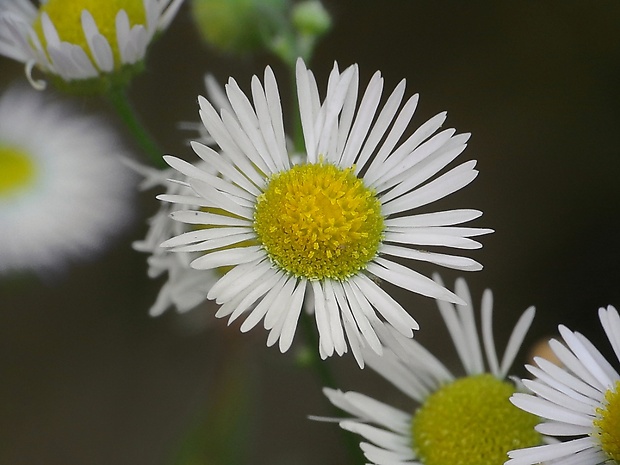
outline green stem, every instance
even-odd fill
[[[141,122],[134,108],[129,101],[124,88],[112,88],[107,94],[107,99],[131,133],[142,150],[147,154],[153,165],[159,168],[164,168],[167,166],[162,158],[163,152],[158,146],[144,126]]]

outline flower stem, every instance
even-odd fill
[[[146,154],[154,166],[158,168],[164,168],[166,165],[162,157],[163,153],[140,120],[134,108],[129,101],[124,88],[112,88],[106,95],[108,101],[114,109],[133,136],[140,147]]]

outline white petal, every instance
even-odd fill
[[[340,162],[340,166],[351,166],[355,163],[362,146],[368,135],[369,129],[373,121],[382,94],[383,84],[383,79],[378,70],[371,79],[361,101],[356,118],[350,133],[343,153]]]
[[[279,278],[272,288],[263,298],[256,307],[252,310],[250,314],[243,323],[240,328],[241,332],[246,332],[253,328],[266,315],[267,311],[271,308],[273,303],[280,294],[283,287],[287,279],[287,275],[281,271],[277,271]]]
[[[307,283],[304,278],[297,283],[297,287],[294,292],[281,332],[279,340],[279,348],[282,353],[286,352],[290,347],[292,343],[297,326],[303,303]]]
[[[252,226],[252,222],[245,219],[211,213],[200,211],[186,210],[183,210],[170,213],[170,217],[177,221],[183,222],[183,223],[207,226],[236,226],[249,228]]]
[[[487,361],[489,365],[489,371],[495,376],[499,378],[505,378],[499,375],[499,364],[494,341],[492,325],[493,299],[492,292],[488,289],[486,289],[483,294],[481,306],[482,330],[483,342]]]
[[[341,312],[335,295],[335,291],[334,287],[339,285],[328,279],[323,282],[323,287],[325,298],[327,312],[330,323],[331,334],[334,344],[334,348],[337,354],[341,356],[346,352],[346,344],[343,327],[341,320]]]
[[[519,350],[527,332],[530,327],[535,315],[535,309],[532,305],[522,314],[514,328],[509,339],[509,341],[503,355],[499,374],[502,378],[506,376]]]
[[[312,281],[311,283],[313,291],[315,304],[315,315],[318,333],[319,333],[319,344],[322,349],[322,358],[333,355],[334,349],[334,343],[332,338],[329,317],[326,306],[324,290],[321,282],[317,281]]]
[[[386,219],[384,223],[388,228],[395,227],[405,228],[416,227],[449,226],[459,224],[473,220],[481,216],[483,213],[477,210],[465,209],[453,210],[406,216]]]
[[[467,257],[456,256],[406,248],[404,247],[386,244],[382,244],[379,250],[379,255],[388,255],[406,258],[431,263],[448,268],[466,271],[478,271],[482,269],[481,264]]]
[[[319,105],[318,98],[315,99],[311,88],[310,78],[310,74],[301,58],[296,61],[296,78],[298,99],[300,116],[304,137],[306,150],[309,162],[314,163],[317,158],[317,146],[314,129],[315,109]]]
[[[290,302],[295,286],[298,280],[295,276],[287,276],[286,282],[281,286],[279,294],[273,302],[271,306],[268,310],[265,316],[263,325],[265,329],[269,330],[273,328],[280,319],[283,313],[287,312],[289,309],[288,303]]]
[[[583,426],[591,426],[594,418],[590,416],[578,413],[568,408],[562,407],[541,398],[526,394],[516,393],[509,399],[513,404],[519,408],[538,416],[548,419],[576,425]]]
[[[359,275],[350,281],[352,284],[357,286],[368,300],[384,318],[402,334],[407,337],[413,337],[413,330],[419,329],[418,323],[404,309],[401,305],[397,302],[386,292],[378,286],[370,279],[364,275]]]
[[[592,426],[580,426],[557,422],[545,422],[536,426],[535,429],[542,434],[553,436],[575,436],[588,435],[592,433]]]
[[[403,79],[396,87],[388,99],[380,113],[373,127],[355,164],[357,169],[355,171],[357,175],[361,169],[365,167],[375,149],[384,137],[389,126],[392,122],[404,95],[405,89],[405,79]]]
[[[615,308],[611,305],[606,308],[608,309],[600,308],[599,311],[599,317],[605,332],[610,342],[618,360],[620,360],[620,316]]]
[[[460,298],[448,290],[434,282],[433,280],[395,262],[389,261],[377,256],[374,261],[368,264],[367,270],[371,273],[396,285],[412,292],[418,293],[426,296],[455,303],[463,303]]]
[[[160,245],[163,247],[172,247],[208,240],[228,237],[229,236],[247,232],[249,228],[226,227],[218,228],[201,229],[189,231],[180,235],[172,237]]]
[[[593,406],[588,403],[581,402],[543,383],[533,380],[524,379],[522,382],[527,388],[538,396],[549,401],[559,406],[565,406],[578,413],[591,416],[594,415],[595,410]]]
[[[582,450],[592,447],[592,440],[589,438],[582,438],[562,443],[552,444],[511,451],[507,453],[512,460],[506,461],[505,465],[530,465],[571,455]]]
[[[405,453],[411,450],[411,446],[409,444],[410,439],[406,436],[397,434],[369,425],[353,421],[345,420],[340,423],[340,426],[344,429],[360,435],[378,446],[397,452]]]
[[[247,263],[264,258],[265,253],[261,246],[249,246],[247,247],[240,247],[232,249],[211,252],[203,256],[198,258],[191,262],[192,269],[212,269],[225,266],[235,266],[243,263]]]
[[[428,204],[445,197],[468,185],[476,178],[478,172],[473,169],[475,165],[475,161],[469,161],[457,167],[419,188],[387,203],[383,205],[382,211],[385,215],[389,215],[403,211],[410,210]]]
[[[253,219],[254,213],[253,208],[242,204],[233,197],[217,190],[212,186],[202,181],[195,179],[191,179],[189,184],[196,193],[197,194],[222,209],[236,215],[249,220]]]

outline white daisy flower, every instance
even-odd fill
[[[0,238],[0,273],[20,270],[37,272],[43,274],[64,268],[69,262],[79,259],[92,259],[109,244],[109,239],[118,234],[133,216],[134,178],[122,165],[119,155],[128,156],[120,145],[115,133],[99,119],[74,112],[68,105],[51,101],[43,95],[24,89],[11,89],[0,98]]]
[[[550,437],[557,437],[565,441],[536,447],[510,451],[508,465],[534,464],[539,462],[575,465],[620,464],[620,375],[586,337],[560,324],[559,328],[564,344],[554,339],[548,343],[563,366],[559,367],[543,358],[535,358],[536,366],[525,366],[537,379],[522,381],[534,394],[517,393],[511,399],[512,404],[547,420],[535,427],[539,432]],[[599,318],[617,359],[620,360],[620,316],[613,306],[599,309]]]
[[[170,307],[174,307],[179,313],[184,313],[196,307],[206,300],[207,293],[221,275],[216,270],[202,271],[191,268],[189,264],[198,254],[188,252],[174,253],[159,246],[163,241],[186,232],[191,229],[187,225],[173,220],[169,217],[173,210],[178,210],[178,206],[162,202],[157,213],[149,219],[149,228],[144,239],[133,243],[134,250],[150,254],[148,260],[148,276],[154,279],[166,274],[167,278],[160,290],[156,300],[148,311],[151,316],[159,316]],[[189,188],[177,182],[168,182],[173,179],[179,181],[185,178],[173,169],[161,170],[128,162],[132,168],[143,175],[144,179],[140,186],[141,190],[145,190],[163,186],[168,194],[186,195]]]
[[[513,331],[500,363],[497,356],[492,329],[492,292],[487,289],[483,294],[481,307],[482,325],[482,346],[477,330],[468,287],[463,279],[456,281],[456,292],[469,306],[457,306],[444,302],[438,302],[442,316],[448,328],[466,374],[456,378],[447,367],[415,340],[405,338],[390,328],[381,339],[386,346],[382,357],[372,353],[365,355],[368,365],[418,404],[409,411],[404,411],[360,393],[325,388],[324,393],[334,405],[352,415],[350,419],[338,419],[340,427],[363,437],[360,446],[369,462],[379,465],[415,464],[426,465],[460,464],[465,465],[501,465],[507,458],[507,452],[517,444],[524,446],[540,444],[541,435],[534,430],[537,418],[514,407],[508,400],[517,387],[505,378],[536,312],[532,306],[523,313]]]
[[[207,297],[222,305],[216,316],[229,316],[229,323],[248,312],[240,330],[247,331],[261,321],[269,332],[268,346],[278,341],[282,353],[290,347],[307,289],[312,291],[319,338],[319,351],[322,358],[348,351],[346,339],[354,352],[366,344],[380,353],[381,349],[375,330],[387,323],[409,338],[419,325],[376,281],[385,280],[415,293],[459,303],[460,298],[423,275],[396,262],[392,257],[422,261],[461,270],[480,270],[482,265],[471,259],[422,249],[437,246],[474,250],[482,245],[471,238],[492,230],[456,226],[481,216],[478,210],[456,210],[411,215],[411,210],[427,205],[468,185],[476,176],[475,161],[466,162],[438,176],[439,172],[465,149],[469,134],[456,135],[453,128],[434,134],[447,118],[444,112],[432,118],[401,142],[418,102],[417,94],[402,104],[406,84],[402,80],[378,112],[384,81],[376,72],[358,105],[358,66],[351,66],[341,73],[335,65],[328,82],[327,96],[321,104],[315,78],[300,59],[296,69],[301,122],[305,143],[305,162],[293,165],[287,149],[280,98],[274,74],[268,66],[262,84],[256,75],[252,80],[252,102],[232,78],[225,89],[233,111],[217,111],[205,98],[199,98],[201,120],[219,147],[220,153],[199,143],[192,143],[194,151],[220,174],[213,175],[174,157],[166,157],[167,163],[188,177],[194,196],[161,195],[163,201],[197,204],[214,212],[186,211],[172,214],[175,220],[204,227],[168,240],[163,245],[179,251],[203,252],[190,266],[203,271],[227,265],[233,268],[213,286]]]
[[[82,81],[95,79],[106,76],[123,84],[137,71],[155,34],[166,29],[174,17],[183,0],[109,0],[104,2],[97,0],[43,0],[38,8],[29,0],[4,1],[0,7],[0,54],[25,63],[27,76],[32,85],[39,90],[45,87],[45,81],[32,79],[32,71],[35,66],[45,73],[57,78],[58,85],[65,81]]]

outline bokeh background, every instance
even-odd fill
[[[581,331],[610,353],[596,314],[598,306],[620,303],[619,177],[620,173],[620,4],[616,1],[396,1],[336,0],[324,2],[334,19],[334,29],[319,43],[311,66],[323,84],[335,59],[343,66],[358,62],[363,83],[379,68],[389,90],[406,77],[409,93],[421,93],[416,125],[441,111],[449,111],[446,126],[474,134],[462,159],[477,159],[480,175],[470,187],[438,203],[443,208],[479,208],[485,214],[475,225],[496,229],[471,256],[486,265],[483,271],[466,276],[477,302],[485,286],[494,289],[497,342],[502,349],[518,314],[532,304],[538,313],[519,360],[522,365],[536,340],[555,333],[559,322]],[[307,414],[332,415],[313,373],[296,364],[304,335],[287,355],[265,348],[266,333],[259,327],[245,335],[213,317],[214,308],[207,304],[183,316],[170,312],[154,320],[146,315],[161,283],[147,279],[145,256],[131,250],[131,242],[142,238],[146,230],[145,219],[156,211],[155,191],[140,194],[133,225],[102,260],[71,267],[65,275],[48,281],[8,278],[0,280],[0,465],[95,465],[242,464],[267,465],[344,464],[348,460],[336,425],[307,421]],[[178,128],[180,121],[197,121],[197,94],[204,94],[203,75],[209,71],[223,83],[231,74],[247,91],[251,76],[272,64],[277,76],[287,77],[287,70],[267,52],[240,58],[223,54],[201,42],[185,4],[169,31],[150,49],[147,71],[133,82],[129,96],[166,152],[193,160],[186,141],[196,134]],[[454,352],[433,301],[399,292],[398,296],[423,327],[416,337],[457,367]],[[340,387],[383,396],[398,394],[369,370],[360,373],[350,356],[329,362]],[[23,66],[0,57],[0,88],[23,79]],[[83,111],[104,114],[123,131],[108,107],[95,99],[73,99]],[[451,287],[457,273],[446,271],[441,274]],[[282,94],[291,94],[289,83],[282,81]],[[404,398],[396,401],[411,409]]]

